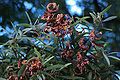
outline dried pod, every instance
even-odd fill
[[[7,80],[18,80],[18,76],[16,75],[12,75],[8,77],[10,78]]]
[[[43,68],[42,63],[39,58],[35,57],[31,59],[27,62],[27,70],[30,74],[31,75],[35,74],[33,73],[36,72],[38,70],[42,70],[42,66]]]
[[[72,49],[66,50],[66,49],[62,51],[64,52],[61,52],[61,58],[64,59],[72,59],[73,55],[73,50]]]
[[[49,3],[47,6],[47,11],[51,13],[54,12],[58,11],[59,6],[55,3]]]

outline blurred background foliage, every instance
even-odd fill
[[[13,29],[10,22],[14,22],[12,23],[16,24],[20,23],[24,23],[28,22],[27,18],[25,14],[25,10],[26,11],[29,13],[32,20],[33,22],[39,16],[43,15],[43,14],[45,10],[46,5],[50,2],[55,2],[60,5],[60,12],[68,14],[71,16],[78,16],[80,17],[85,15],[89,15],[89,12],[94,12],[92,11],[99,12],[100,12],[109,5],[112,5],[111,9],[104,15],[106,18],[113,15],[116,16],[117,16],[117,18],[108,22],[102,25],[104,25],[104,27],[109,28],[113,30],[112,32],[110,31],[105,32],[105,34],[104,36],[107,42],[109,42],[111,46],[109,49],[111,51],[120,51],[120,32],[119,34],[120,28],[120,8],[120,0],[0,0],[0,43],[5,42],[11,37],[10,33],[13,33]],[[92,21],[91,19],[88,21]]]

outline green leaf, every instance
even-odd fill
[[[114,30],[110,29],[104,27],[101,29],[109,31],[113,31]]]
[[[43,46],[46,48],[51,49],[52,52],[55,48],[46,44],[46,45]]]
[[[81,18],[82,19],[86,20],[84,19],[89,19],[90,17],[89,16],[86,16]]]
[[[70,25],[72,27],[78,24],[79,23],[81,22],[79,21],[78,21],[74,22],[74,23]]]
[[[92,80],[92,72],[89,72],[88,76],[88,80]]]
[[[119,52],[111,52],[108,54],[117,54]]]
[[[110,65],[110,61],[108,57],[104,52],[102,49],[102,53],[104,57],[108,64],[109,65]]]
[[[26,67],[26,65],[22,65],[22,66],[18,72],[18,76],[20,77],[23,73]]]
[[[113,76],[115,76],[114,80],[120,80],[120,74],[116,74]]]
[[[37,76],[35,75],[34,75],[30,77],[30,80],[38,80]]]
[[[111,5],[106,8],[101,12],[99,13],[102,15],[110,9],[112,5]]]
[[[23,29],[23,31],[24,33],[22,34],[24,34],[33,29],[31,28],[27,28]]]
[[[109,46],[111,45],[107,42],[104,44],[104,48],[108,47]]]
[[[49,58],[42,64],[44,65],[52,59],[55,57],[53,56]]]
[[[42,74],[42,79],[45,80],[45,76],[46,75]]]
[[[91,18],[87,16],[86,17],[78,18],[79,20],[70,25],[72,27],[78,24],[79,23],[83,22],[81,21],[88,23],[85,19]]]
[[[57,45],[58,43],[58,38],[54,37],[54,44]]]
[[[87,19],[91,18],[89,16],[85,16],[85,17],[80,18],[78,17],[74,17],[77,19],[81,22],[82,21],[86,19]]]
[[[44,80],[46,79],[42,79],[42,77],[38,75],[37,76],[38,80]]]
[[[91,24],[86,20],[82,20],[84,23],[89,24]]]
[[[48,73],[44,71],[45,72],[41,71],[41,73],[50,77],[51,78],[53,79],[51,80],[57,80],[55,78]]]
[[[11,22],[12,25],[15,32],[16,34],[17,32],[17,30],[15,25]]]
[[[0,60],[0,62],[4,62],[7,63],[8,62],[9,64],[10,60],[11,59],[3,59],[5,60]]]
[[[26,23],[20,23],[22,24],[17,24],[17,26],[22,26],[27,27],[31,27],[31,25]]]
[[[47,8],[42,4],[40,4],[43,9],[45,10]]]
[[[100,41],[96,40],[97,45],[98,44],[103,44],[107,42],[103,41],[98,40]]]
[[[6,80],[8,79],[2,78],[0,76],[0,80]]]
[[[35,22],[34,23],[35,26],[36,24],[37,23],[39,18],[40,18],[40,15],[39,14]]]
[[[75,22],[74,19],[73,15],[71,18],[72,23],[73,22]]]
[[[113,16],[109,17],[102,21],[105,22],[106,22],[114,19],[118,17],[116,16]]]
[[[32,24],[32,22],[28,13],[26,12],[25,12],[28,19],[30,23],[31,26]]]
[[[75,79],[83,80],[84,78],[83,77],[71,76],[59,76],[64,79],[75,80],[73,79],[77,80]]]
[[[22,31],[20,29],[18,30],[19,38],[23,37],[22,36]]]
[[[93,19],[96,19],[96,15],[95,15],[92,13],[90,13],[90,14]]]
[[[58,65],[52,65],[46,68],[46,70],[59,70],[64,66],[60,64],[56,64]]]
[[[38,58],[42,60],[42,56],[41,55],[34,46],[35,55],[36,54]]]
[[[108,57],[118,61],[120,61],[120,58],[113,56],[108,56]]]
[[[68,66],[72,64],[73,63],[68,63],[66,64],[62,67],[59,69],[61,70]]]

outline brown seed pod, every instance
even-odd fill
[[[12,75],[8,77],[10,78],[7,80],[18,80],[18,76],[16,75]]]
[[[58,11],[59,5],[58,5],[55,3],[49,3],[47,6],[47,11],[51,13],[54,12]]]
[[[38,70],[42,70],[42,66],[43,68],[42,63],[39,58],[35,57],[31,59],[27,62],[27,70],[30,74],[31,75],[35,74],[33,73],[36,72]]]

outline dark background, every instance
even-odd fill
[[[94,12],[92,11],[99,12],[100,12],[109,5],[112,5],[111,9],[106,13],[105,13],[104,17],[106,17],[106,18],[110,16],[117,16],[117,18],[111,21],[105,23],[104,25],[105,27],[113,29],[113,32],[108,31],[105,33],[105,37],[106,41],[110,43],[110,51],[120,51],[120,18],[120,0],[0,0],[0,43],[5,42],[12,36],[9,34],[13,32],[13,30],[12,26],[10,22],[14,22],[12,23],[16,24],[20,23],[24,23],[28,22],[25,12],[26,11],[28,12],[33,22],[40,14],[40,16],[44,13],[46,5],[50,2],[56,2],[60,7],[60,11],[58,12],[66,13],[72,16],[78,16],[80,17],[84,15],[89,15],[89,12]],[[90,21],[92,21],[91,19]]]

